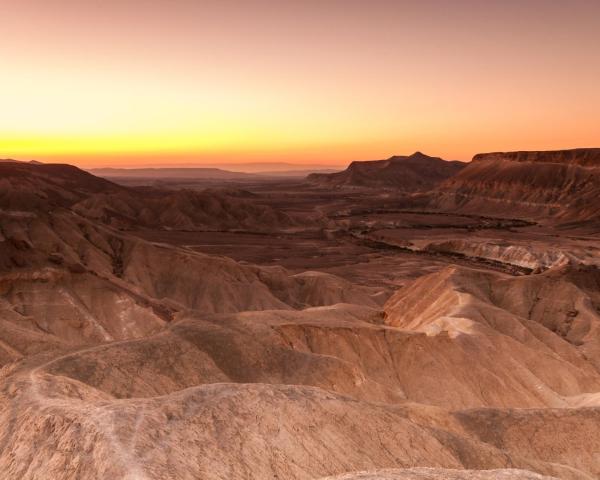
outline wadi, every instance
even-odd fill
[[[600,239],[600,149],[479,154],[470,162],[450,162],[418,153],[378,161],[355,162],[341,172],[268,176],[249,174],[188,177],[113,171],[105,179],[67,164],[0,161],[0,471],[6,479],[130,479],[255,479],[310,480],[323,479],[590,480],[600,477]]]

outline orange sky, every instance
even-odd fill
[[[600,4],[597,0],[553,1],[401,1],[330,1],[74,0],[0,0],[2,35],[0,43],[0,157],[66,162],[87,166],[264,161],[341,164],[354,160],[382,158],[419,151],[449,159],[469,159],[479,151],[600,146]]]

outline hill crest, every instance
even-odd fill
[[[393,156],[385,160],[361,161],[353,161],[345,171],[329,174],[311,174],[307,178],[310,182],[324,185],[340,187],[344,186],[374,188],[388,188],[412,192],[422,190],[428,190],[460,171],[467,164],[456,161],[447,161],[437,157],[431,157],[420,152],[407,156]]]
[[[519,162],[550,163],[566,164],[593,167],[600,167],[600,148],[575,148],[577,149],[546,151],[519,151],[482,153],[478,154],[473,157],[473,162],[479,162],[493,160],[501,160]]]

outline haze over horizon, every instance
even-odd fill
[[[0,122],[0,157],[72,163],[82,167],[135,166],[272,162],[338,165],[420,151],[447,159],[468,160],[479,151],[543,150],[600,146],[600,126],[596,118],[600,101],[599,3],[580,0],[573,2],[511,1],[495,4],[473,2],[344,1],[288,3],[261,1],[240,2],[148,1],[77,2],[73,0],[2,0],[4,29],[0,55],[9,67],[0,96],[3,112]]]

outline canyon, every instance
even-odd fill
[[[470,163],[449,162],[419,153],[372,162],[353,162],[346,171],[273,179],[226,175],[207,186],[202,179],[149,184],[137,178],[102,178],[69,165],[0,161],[0,471],[5,479],[265,479],[590,480],[600,477],[600,214],[596,199],[600,193],[600,148],[552,152],[479,153]]]

